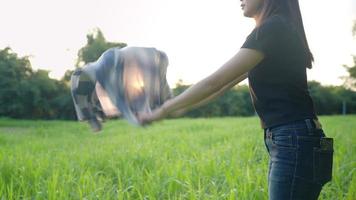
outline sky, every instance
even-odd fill
[[[184,83],[192,84],[197,82],[215,71],[238,51],[255,24],[253,19],[243,17],[239,0],[102,0],[0,0],[0,50],[8,46],[20,56],[29,56],[33,69],[49,69],[51,78],[60,78],[67,69],[74,69],[78,50],[86,44],[86,35],[96,28],[100,28],[109,42],[125,42],[130,46],[154,47],[167,53],[170,62],[167,73],[167,81],[173,87],[180,78]],[[308,71],[308,79],[318,81],[325,85],[339,85],[344,82],[339,78],[348,74],[341,65],[352,65],[352,55],[356,55],[356,40],[351,33],[353,21],[356,20],[356,0],[343,0],[339,1],[323,0],[299,0],[306,33],[311,50],[315,58],[313,69]]]

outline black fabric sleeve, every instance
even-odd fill
[[[244,43],[241,48],[253,49],[261,52],[267,57],[278,55],[279,51],[281,51],[281,46],[284,41],[286,26],[283,18],[279,16],[273,16],[268,18],[264,23],[254,29],[248,37]]]

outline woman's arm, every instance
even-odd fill
[[[172,99],[167,101],[159,108],[155,110],[150,114],[146,115],[140,115],[139,118],[142,123],[146,123],[157,120],[161,119],[178,110],[184,109],[194,105],[207,98],[211,95],[217,92],[230,83],[237,79],[235,77],[240,77],[255,67],[258,63],[262,61],[264,57],[264,54],[258,51],[251,49],[245,49],[243,48],[226,63],[211,75],[205,78],[194,85],[190,87],[181,94]]]
[[[208,103],[217,97],[221,96],[224,92],[231,88],[242,81],[247,78],[248,74],[249,73],[246,73],[241,76],[237,78],[233,81],[229,83],[222,88],[220,90],[199,102],[195,104],[179,110],[175,111],[169,115],[175,117],[176,117],[180,116],[189,111],[196,108],[204,105]]]

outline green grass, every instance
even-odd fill
[[[267,155],[263,141],[263,133],[257,118],[247,118],[183,119],[161,121],[146,128],[133,127],[121,120],[109,121],[104,124],[104,131],[100,134],[92,134],[85,123],[58,121],[21,121],[6,119],[0,119],[0,199],[140,199],[267,199]],[[319,199],[343,199],[352,200],[356,199],[356,116],[321,117],[325,133],[335,139],[335,147],[333,181],[325,186]]]

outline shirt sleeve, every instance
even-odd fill
[[[273,56],[277,55],[279,51],[281,51],[282,44],[286,41],[284,41],[286,27],[285,23],[282,17],[278,16],[273,16],[268,18],[265,22],[258,27],[255,28],[247,38],[241,48],[253,49],[261,52],[267,57]]]

